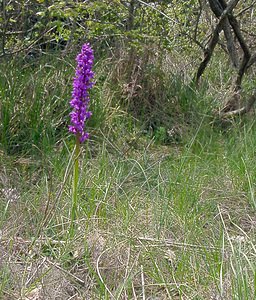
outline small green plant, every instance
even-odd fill
[[[167,131],[165,127],[160,127],[162,126],[158,127],[155,131],[154,136],[156,143],[163,144],[167,141],[168,136]]]

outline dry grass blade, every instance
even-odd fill
[[[145,282],[143,269],[143,265],[141,265],[141,280],[142,294],[142,299],[145,300],[146,300],[145,286]]]
[[[110,250],[111,250],[111,247],[110,247],[106,249],[98,256],[96,263],[96,268],[98,276],[100,280],[111,297],[111,299],[115,299],[114,295],[112,293],[105,283],[101,274],[100,270],[100,266],[99,266],[101,258],[104,254]]]
[[[202,246],[193,244],[177,242],[172,241],[168,239],[160,240],[152,238],[146,237],[138,237],[136,238],[140,241],[152,242],[157,244],[150,245],[154,247],[160,247],[158,246],[165,247],[173,247],[186,248],[184,247],[199,249],[219,250],[220,250],[219,248],[211,246]]]

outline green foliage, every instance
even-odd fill
[[[60,43],[65,45],[68,43],[69,47],[73,47],[72,42],[79,39],[81,42],[85,39],[97,42],[98,47],[107,51],[122,40],[128,41],[129,45],[138,49],[144,44],[152,44],[157,45],[161,48],[172,49],[176,47],[185,49],[188,46],[190,34],[187,33],[194,26],[195,22],[194,12],[198,10],[197,3],[193,1],[182,3],[178,1],[170,5],[167,1],[163,1],[155,3],[141,3],[135,0],[131,10],[132,1],[107,0],[81,1],[63,1],[59,0],[55,1],[29,1],[17,3],[11,0],[10,5],[4,5],[1,17],[5,28],[4,36],[1,49],[3,54],[14,52],[21,48],[30,50],[34,48],[49,47],[46,49],[56,48]]]
[[[157,143],[163,143],[163,144],[167,141],[168,137],[167,131],[165,127],[161,127],[161,126],[157,128],[154,135],[155,139]]]

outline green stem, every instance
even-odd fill
[[[78,190],[79,171],[79,163],[80,145],[79,136],[76,136],[75,155],[73,181],[72,201],[71,219],[70,232],[70,236],[74,236],[74,224],[77,218],[77,208]]]

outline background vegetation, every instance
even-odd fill
[[[198,83],[195,79],[198,69],[206,54],[219,21],[211,7],[216,1],[193,0],[179,1],[104,0],[98,1],[19,1],[5,0],[1,2],[0,70],[0,299],[224,299],[247,300],[256,299],[255,233],[256,229],[255,169],[255,113],[252,107],[244,112],[248,97],[254,99],[255,81],[254,53],[255,49],[255,0],[237,1],[232,14],[237,18],[242,35],[250,54],[241,89],[237,90],[235,84],[241,68],[233,64],[225,35],[221,33],[208,65]],[[71,91],[75,65],[75,57],[84,42],[90,42],[95,52],[95,86],[91,92],[91,108],[93,115],[87,125],[91,138],[83,147],[80,163],[79,196],[79,208],[75,234],[71,240],[68,234],[72,194],[72,177],[74,138],[68,134]],[[244,61],[243,50],[231,27],[231,31],[240,67]],[[240,95],[235,107],[229,106],[234,95]]]

